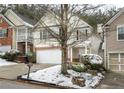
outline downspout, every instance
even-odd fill
[[[25,41],[26,39],[25,44],[25,54],[26,56],[27,52],[28,40],[27,41],[28,37],[28,30],[26,26],[26,30],[25,37],[26,38]]]
[[[107,29],[109,29],[109,26],[104,26],[103,29],[103,35],[104,39],[103,37],[105,43],[104,44],[104,58],[103,56],[104,60],[104,65],[106,69],[107,67],[107,59],[108,61],[107,54],[107,38],[106,40],[107,34]]]

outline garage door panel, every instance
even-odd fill
[[[117,65],[110,65],[109,68],[113,71],[118,71],[119,70],[119,66]]]
[[[118,59],[116,58],[110,58],[109,62],[111,63],[109,64],[119,64],[118,61]]]
[[[124,58],[121,58],[121,64],[124,64]]]
[[[51,50],[53,49],[49,50],[50,49],[46,50],[38,50],[37,53],[37,63],[45,63],[56,64],[60,64],[61,62],[61,50],[59,49],[55,49]]]
[[[112,58],[118,58],[118,53],[113,53],[109,54],[109,57]]]
[[[119,65],[120,63],[118,61],[118,53],[110,53],[109,56],[109,69],[113,71],[119,71]]]
[[[121,65],[121,70],[124,71],[124,65]]]

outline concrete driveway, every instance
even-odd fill
[[[117,73],[113,72],[109,72],[111,71],[107,72],[106,77],[105,75],[105,79],[103,79],[101,83],[97,88],[98,89],[124,89],[124,72]]]
[[[28,68],[24,63],[20,63],[16,65],[5,66],[1,66],[0,69],[0,78],[9,79],[14,79],[12,80],[17,79],[17,76],[24,74],[26,74],[28,72]],[[43,69],[54,65],[52,64],[34,64],[32,68],[31,67],[31,71],[34,71],[39,69]]]

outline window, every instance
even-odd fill
[[[0,37],[6,37],[7,35],[7,29],[0,29]]]
[[[40,33],[40,37],[41,41],[43,39],[48,39],[48,32],[46,31],[41,31]]]
[[[117,29],[118,33],[117,31],[117,36],[118,38],[116,39],[120,40],[124,40],[124,26],[119,26]]]

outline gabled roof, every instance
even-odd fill
[[[113,16],[105,25],[109,25],[122,14],[124,13],[124,6],[120,11]]]
[[[0,15],[10,26],[14,26],[14,24],[2,14],[0,14]]]
[[[38,22],[34,20],[29,18],[29,17],[23,15],[16,12],[15,12],[17,16],[21,18],[21,19],[27,23],[28,23],[34,26],[34,25]]]
[[[59,24],[57,20],[59,20],[59,17],[56,15],[56,17],[54,16],[55,15],[47,12],[47,13],[45,13],[45,15],[35,24],[34,28],[37,27],[39,25],[40,21],[42,22],[43,21],[48,26],[52,27],[52,26],[59,26],[58,24]],[[76,21],[78,23],[76,28],[81,29],[81,28],[89,28],[93,30],[93,27],[91,26],[86,22],[84,20],[81,19],[81,20],[79,20],[80,18],[78,16],[75,15],[75,16],[72,16],[70,20],[70,24],[73,24]],[[57,17],[58,19],[56,19]],[[41,21],[41,20],[43,20]]]
[[[36,24],[36,21],[33,20],[25,16],[13,11],[10,9],[8,9],[5,14],[7,16],[9,12],[15,17],[16,17],[16,19],[22,23],[27,26],[31,27],[35,26],[33,25]],[[13,24],[17,25],[14,23],[13,23]]]

